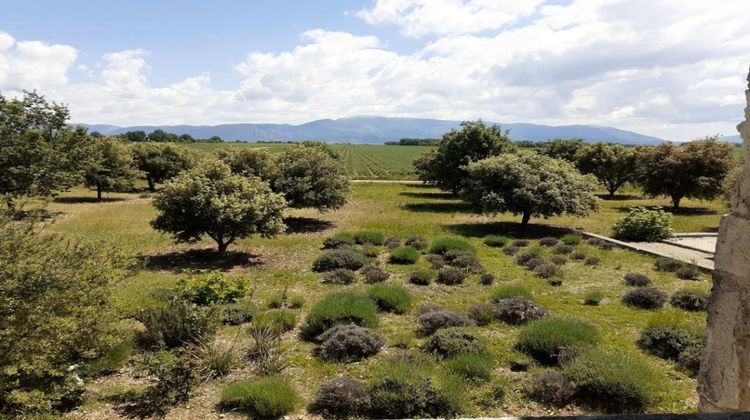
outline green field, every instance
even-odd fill
[[[126,318],[145,306],[165,304],[162,297],[192,268],[217,268],[248,278],[254,291],[252,301],[263,311],[270,296],[288,287],[290,293],[305,296],[305,307],[296,311],[298,326],[314,303],[330,292],[366,289],[361,281],[349,286],[321,285],[319,275],[310,269],[324,238],[341,231],[376,230],[402,239],[414,233],[432,239],[443,236],[461,237],[477,248],[477,255],[497,280],[495,286],[482,286],[474,274],[462,285],[453,286],[438,285],[416,286],[405,281],[413,266],[390,265],[386,248],[380,247],[379,264],[392,275],[388,282],[405,286],[416,301],[411,311],[403,315],[381,314],[377,331],[387,343],[378,355],[354,364],[326,362],[313,356],[314,344],[299,340],[296,330],[283,335],[291,366],[286,372],[305,401],[295,411],[302,416],[321,383],[344,373],[367,380],[371,368],[398,350],[393,347],[395,340],[407,340],[409,353],[418,353],[425,339],[415,336],[417,305],[433,302],[464,313],[471,304],[486,301],[498,285],[521,284],[533,291],[536,301],[556,314],[589,320],[603,332],[603,346],[638,353],[635,341],[654,311],[629,308],[620,302],[620,297],[628,288],[621,279],[626,272],[640,272],[652,278],[654,286],[669,294],[686,286],[710,289],[710,277],[704,273],[695,283],[677,279],[673,274],[654,271],[652,257],[621,249],[605,251],[583,243],[576,248],[583,253],[601,258],[601,265],[594,267],[571,261],[563,266],[563,285],[555,287],[514,263],[514,259],[482,244],[482,237],[489,234],[507,234],[517,238],[529,238],[533,244],[542,236],[558,233],[539,223],[582,228],[607,234],[613,220],[632,204],[665,205],[667,200],[651,200],[622,195],[615,200],[602,201],[600,212],[586,218],[563,217],[531,221],[535,223],[529,231],[519,231],[518,217],[507,215],[491,217],[473,215],[463,203],[433,188],[414,185],[354,183],[351,200],[342,210],[326,213],[304,210],[288,211],[290,231],[275,238],[247,238],[229,248],[235,253],[225,262],[193,251],[214,249],[209,241],[191,245],[174,245],[170,238],[153,231],[147,222],[155,215],[148,197],[135,194],[110,194],[104,204],[93,201],[91,192],[78,188],[58,198],[49,208],[59,216],[49,229],[62,234],[124,246],[147,257],[149,261],[140,272],[116,288],[112,301]],[[508,363],[521,357],[513,347],[520,328],[494,322],[488,326],[471,328],[487,342],[498,364],[489,383],[465,385],[466,416],[578,414],[595,412],[590,408],[573,405],[559,410],[528,400],[523,391],[532,374],[545,369],[536,365],[528,372],[510,372]],[[127,366],[121,372],[91,382],[85,404],[71,415],[86,418],[118,418],[116,396],[142,383]],[[697,407],[696,381],[672,363],[650,356],[649,361],[668,381],[658,404],[647,411],[658,412],[693,412]],[[224,378],[203,382],[189,403],[172,409],[169,418],[219,418],[216,403],[225,384],[253,376],[246,365]],[[687,200],[684,211],[674,217],[677,231],[716,230],[724,204],[719,202],[704,203]],[[494,406],[479,404],[495,382],[506,384],[506,397]],[[606,297],[601,306],[586,306],[581,303],[583,294],[594,287],[603,290]],[[685,318],[695,325],[705,325],[705,313],[684,313]],[[230,340],[237,332],[237,327],[224,327],[219,336]],[[372,146],[351,146],[358,153]],[[222,413],[227,418],[241,418],[235,413]],[[241,341],[247,346],[249,338],[240,332]],[[428,267],[423,259],[416,266]]]
[[[420,155],[431,148],[427,146],[360,145],[350,144],[332,144],[332,147],[340,152],[349,174],[353,179],[382,179],[386,180],[405,179],[416,179],[412,162]],[[292,146],[289,144],[259,143],[226,143],[222,144],[208,143],[195,143],[186,145],[186,147],[208,153],[224,147],[241,147],[260,148],[275,153]]]

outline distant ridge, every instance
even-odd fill
[[[396,141],[402,138],[438,138],[451,129],[459,128],[460,122],[432,119],[380,117],[363,116],[346,118],[317,120],[298,125],[253,123],[225,124],[208,126],[180,125],[158,125],[121,127],[109,125],[77,124],[107,135],[121,134],[128,131],[141,130],[148,133],[158,129],[179,135],[188,134],[196,138],[208,138],[212,136],[219,136],[226,140],[235,140],[251,142],[273,140],[283,141],[316,140],[331,142],[340,142],[382,144],[387,141]],[[580,138],[588,142],[602,141],[616,143],[649,145],[661,143],[662,139],[610,127],[591,125],[576,125],[554,126],[520,123],[497,123],[504,129],[509,129],[511,139],[516,140],[543,141],[556,138]]]

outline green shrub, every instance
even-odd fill
[[[335,249],[325,251],[322,255],[315,260],[313,264],[313,271],[322,272],[340,269],[359,270],[365,263],[365,258],[362,254],[350,249]]]
[[[299,309],[303,307],[305,302],[305,298],[301,296],[297,295],[290,297],[289,304],[289,308],[294,309]]]
[[[670,258],[664,257],[660,257],[655,260],[655,269],[658,271],[675,272],[680,269],[683,265],[683,263],[677,260]]]
[[[434,240],[430,245],[429,252],[435,254],[443,254],[449,251],[462,251],[466,252],[475,253],[475,249],[472,245],[465,241],[460,239],[447,237],[443,237]]]
[[[600,265],[601,261],[602,260],[598,257],[596,257],[592,256],[585,259],[584,264],[592,267]]]
[[[552,247],[558,244],[559,240],[557,238],[553,237],[544,237],[539,240],[539,245],[542,246],[548,247]]]
[[[248,329],[248,334],[252,341],[252,345],[247,353],[248,357],[253,364],[253,369],[256,374],[264,376],[278,375],[289,366],[285,359],[285,350],[281,343],[281,338],[282,332],[279,328],[272,324],[258,324],[252,323]]]
[[[393,249],[397,248],[401,246],[401,242],[400,238],[396,237],[389,237],[385,242],[386,247],[389,249]]]
[[[587,256],[586,255],[585,253],[581,252],[574,252],[571,254],[571,258],[574,260],[578,261],[585,260]]]
[[[137,396],[137,400],[131,410],[131,414],[138,417],[163,417],[171,407],[189,400],[192,390],[200,383],[199,370],[189,358],[176,356],[166,351],[160,351],[147,357],[144,363],[146,373],[152,378],[149,387],[141,394]]]
[[[323,359],[339,361],[358,361],[376,354],[383,345],[382,339],[369,329],[351,324],[349,325],[338,325],[325,331],[320,337],[321,343],[315,352]]]
[[[231,341],[210,341],[198,344],[191,353],[200,361],[202,371],[206,377],[223,376],[228,374],[239,365],[239,347],[236,339]]]
[[[413,264],[417,262],[420,256],[419,252],[415,249],[411,247],[400,247],[391,251],[389,259],[391,263],[398,264]]]
[[[232,325],[238,325],[250,322],[257,310],[254,304],[248,301],[242,301],[226,305],[222,305],[220,311],[220,319],[223,324]]]
[[[671,214],[660,210],[650,210],[644,207],[638,206],[630,209],[629,213],[624,217],[616,221],[613,227],[613,236],[619,240],[653,242],[669,238],[673,235],[673,231],[671,227],[672,219]]]
[[[201,307],[190,302],[174,299],[166,308],[145,308],[137,315],[137,319],[144,325],[144,330],[138,333],[139,342],[148,347],[160,347],[173,348],[188,344],[193,344],[208,340],[215,334],[218,325],[218,312],[215,307]]]
[[[228,277],[218,270],[207,272],[201,272],[193,275],[186,279],[180,279],[178,283],[178,292],[182,298],[199,305],[208,305],[218,303],[231,303],[236,301],[244,296],[246,287],[246,280],[240,277]]]
[[[636,354],[601,349],[585,352],[564,366],[564,375],[578,387],[578,395],[591,405],[607,412],[617,413],[632,412],[642,412],[653,406],[660,398],[661,391],[665,388],[664,376],[650,366],[647,359]]]
[[[530,323],[521,331],[518,337],[517,348],[521,351],[528,354],[544,364],[554,364],[560,362],[563,352],[575,352],[584,347],[596,345],[600,339],[600,333],[595,326],[585,321],[565,318],[541,318]]]
[[[562,242],[567,245],[574,245],[572,246],[579,245],[582,241],[582,239],[580,235],[574,234],[567,234],[562,237]]]
[[[444,267],[439,270],[437,275],[436,282],[446,285],[452,285],[461,284],[465,280],[466,276],[463,272],[454,268],[448,267]]]
[[[678,278],[685,280],[696,280],[700,273],[695,267],[685,264],[676,271],[675,274]]]
[[[380,310],[402,314],[406,313],[411,307],[412,303],[412,298],[409,292],[404,288],[400,286],[395,286],[384,284],[378,284],[370,288],[367,293],[369,297],[373,300]]]
[[[483,353],[470,353],[466,354],[461,354],[447,361],[445,365],[448,371],[469,381],[485,381],[490,379],[495,362],[493,358],[487,354]]]
[[[410,283],[418,285],[429,285],[436,273],[432,270],[426,269],[419,269],[411,272],[408,279]]]
[[[548,315],[548,311],[528,299],[524,298],[515,297],[513,298],[501,299],[494,303],[493,306],[496,318],[510,325],[521,325],[537,319],[542,318]]]
[[[503,247],[502,246],[502,251],[505,255],[510,256],[516,255],[519,252],[520,248],[514,245],[507,245]]]
[[[356,281],[356,274],[353,270],[340,268],[325,273],[321,280],[322,283],[326,284],[330,284],[345,285],[350,284]]]
[[[377,258],[382,252],[381,248],[376,246],[368,245],[364,245],[361,249],[362,254],[366,257],[371,258]]]
[[[458,313],[436,308],[417,316],[418,321],[420,324],[419,332],[423,335],[428,336],[441,329],[455,327],[464,327],[472,325],[472,321],[465,315]]]
[[[113,373],[119,370],[132,355],[135,349],[135,344],[132,337],[128,337],[107,350],[102,357],[90,363],[86,368],[87,374],[94,376],[109,374]]]
[[[703,331],[690,323],[680,311],[672,310],[664,310],[652,316],[637,342],[638,347],[655,356],[676,362],[693,374],[697,372],[700,365],[700,357],[703,347]]]
[[[484,286],[488,286],[492,285],[495,281],[495,277],[493,274],[489,273],[485,273],[481,275],[479,283]]]
[[[478,325],[482,326],[490,324],[495,318],[495,305],[488,303],[478,303],[470,306],[468,310],[468,316],[475,321]]]
[[[507,299],[511,298],[520,297],[530,299],[532,299],[532,295],[531,291],[527,288],[523,286],[519,285],[510,285],[497,288],[493,293],[491,297],[491,301],[497,302],[503,299]]]
[[[289,380],[284,377],[271,377],[264,377],[233,383],[224,388],[220,401],[220,406],[225,409],[239,410],[258,418],[279,418],[292,412],[300,398],[292,387]]]
[[[526,391],[531,399],[547,405],[559,408],[567,405],[572,402],[576,394],[575,384],[560,372],[556,371],[548,371],[533,375],[529,386]]]
[[[548,262],[544,262],[535,266],[533,270],[536,275],[541,278],[548,279],[560,275],[560,270],[559,266],[553,263]]]
[[[651,282],[650,278],[645,275],[638,273],[627,273],[624,277],[625,281],[627,285],[632,286],[641,287],[648,286]]]
[[[638,287],[626,293],[622,298],[623,303],[629,306],[644,309],[652,309],[661,308],[666,301],[666,294],[658,289],[650,287]]]
[[[271,309],[277,309],[282,308],[282,307],[285,303],[286,298],[285,294],[281,293],[276,293],[272,295],[267,299],[267,307]]]
[[[689,311],[703,311],[707,309],[709,294],[701,289],[680,289],[671,296],[670,301],[671,305],[674,307]]]
[[[326,418],[343,418],[360,417],[365,414],[369,407],[369,396],[366,386],[360,381],[356,379],[347,377],[338,377],[322,384],[318,393],[314,401],[310,407],[310,412],[314,414],[318,414]]]
[[[342,292],[328,295],[312,307],[301,329],[301,336],[307,340],[316,340],[319,335],[335,325],[353,323],[362,327],[375,328],[378,323],[376,306],[368,296],[363,294],[350,292]]]
[[[589,289],[583,296],[583,302],[585,305],[598,306],[605,297],[604,292],[600,289]]]
[[[331,237],[326,238],[323,243],[323,249],[335,249],[355,245],[355,240],[352,234],[345,232],[341,232],[343,233],[338,233]]]
[[[280,309],[276,309],[257,314],[253,319],[253,323],[260,326],[269,326],[280,333],[290,331],[296,326],[297,321],[295,313],[289,310]]]
[[[550,258],[551,263],[556,265],[561,266],[567,263],[568,262],[568,258],[566,256],[562,255],[552,255]]]
[[[415,235],[410,237],[405,241],[405,245],[413,248],[418,250],[422,250],[428,247],[429,242],[423,237]]]
[[[471,273],[477,274],[481,274],[485,272],[485,269],[478,257],[471,253],[463,251],[448,251],[442,255],[444,264],[455,268],[459,268]]]
[[[525,247],[529,245],[529,241],[525,239],[519,239],[513,241],[512,245],[520,248],[523,247]]]
[[[483,242],[486,245],[492,247],[503,247],[511,242],[511,238],[504,236],[493,235],[489,235],[484,237]]]
[[[380,283],[386,281],[390,276],[390,274],[379,267],[374,265],[365,265],[360,271],[364,279],[365,283],[371,284],[376,283]]]
[[[446,358],[452,358],[462,354],[473,354],[484,353],[486,350],[484,345],[477,336],[460,328],[445,328],[437,331],[432,335],[423,348],[425,352]]]
[[[560,243],[556,245],[555,245],[552,251],[556,254],[562,255],[566,255],[570,254],[574,251],[574,247],[570,245],[564,244],[566,243]]]
[[[385,240],[385,237],[383,233],[374,231],[360,231],[352,234],[356,243],[362,245],[366,244],[379,246],[384,244]]]

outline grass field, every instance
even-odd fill
[[[603,333],[603,346],[638,352],[634,343],[653,312],[626,307],[619,298],[628,288],[621,279],[626,272],[641,272],[652,278],[655,286],[669,294],[686,286],[710,289],[710,278],[704,273],[696,283],[677,279],[673,274],[653,271],[654,258],[622,249],[607,251],[584,244],[578,250],[602,259],[601,265],[593,268],[576,261],[563,265],[563,286],[554,287],[514,263],[514,259],[482,244],[483,235],[504,234],[533,241],[551,232],[540,224],[525,232],[518,231],[518,217],[507,215],[492,217],[472,215],[462,203],[433,188],[412,185],[355,183],[351,200],[343,209],[329,214],[297,209],[288,213],[289,232],[274,238],[247,238],[234,245],[227,261],[219,261],[196,250],[210,250],[214,244],[174,245],[170,239],[152,230],[147,222],[155,215],[149,198],[135,194],[111,194],[104,203],[96,203],[91,192],[76,188],[50,204],[50,210],[58,213],[57,221],[49,226],[50,231],[126,247],[149,258],[143,270],[114,289],[113,302],[126,318],[145,306],[164,304],[161,297],[193,268],[217,268],[248,278],[255,292],[252,299],[261,310],[270,296],[288,287],[291,294],[304,295],[307,304],[296,315],[299,324],[311,306],[327,294],[336,291],[366,288],[361,283],[348,286],[324,285],[310,268],[324,238],[340,231],[375,230],[402,238],[416,233],[430,239],[443,236],[463,237],[474,245],[485,267],[498,278],[495,286],[480,286],[477,276],[470,276],[464,284],[455,286],[414,286],[405,281],[413,267],[388,264],[384,247],[379,262],[391,275],[390,283],[402,284],[414,295],[415,307],[405,315],[381,314],[377,332],[386,340],[386,347],[375,357],[351,364],[324,362],[312,355],[313,345],[298,339],[296,330],[283,336],[291,366],[287,372],[304,401],[295,411],[302,416],[321,383],[344,372],[365,379],[373,366],[395,350],[392,345],[396,339],[409,341],[409,352],[417,353],[424,340],[415,336],[415,308],[422,303],[436,303],[464,313],[470,305],[487,300],[497,285],[521,284],[533,290],[536,301],[558,315],[582,318],[594,323]],[[520,357],[513,347],[519,328],[496,322],[474,330],[485,339],[498,363],[490,383],[466,386],[465,393],[469,401],[465,415],[474,416],[574,414],[591,412],[585,407],[571,406],[557,411],[526,399],[523,389],[531,374],[544,369],[536,365],[530,372],[510,372],[508,363]],[[85,404],[70,416],[85,418],[118,418],[113,396],[144,384],[126,367],[120,373],[98,379],[89,385]],[[658,405],[651,412],[692,412],[697,408],[696,381],[669,362],[649,356],[649,361],[669,380]],[[236,418],[234,413],[219,413],[216,408],[220,392],[227,383],[253,376],[247,365],[222,378],[203,383],[188,404],[174,408],[169,418]],[[602,202],[600,212],[583,219],[561,217],[533,222],[575,227],[606,234],[614,217],[619,217],[628,206],[666,204],[666,200],[648,200],[629,195]],[[677,231],[716,230],[724,204],[686,201],[684,211],[674,217]],[[507,384],[507,397],[493,407],[478,403],[489,390],[491,382]],[[606,296],[601,306],[583,306],[582,295],[593,287],[602,289]],[[683,313],[694,325],[705,325],[705,313]],[[237,333],[237,327],[224,327],[219,336],[229,339]],[[249,341],[246,335],[240,334],[244,343]],[[428,266],[422,259],[417,266]],[[356,146],[356,151],[370,146]]]

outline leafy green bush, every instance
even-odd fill
[[[469,381],[485,381],[490,379],[495,361],[491,356],[485,353],[464,353],[446,361],[445,365],[448,371]]]
[[[658,271],[675,272],[680,269],[683,265],[683,263],[677,260],[670,258],[660,257],[655,260],[655,269]]]
[[[630,412],[642,412],[655,404],[660,399],[660,395],[665,386],[664,380],[665,376],[650,366],[648,360],[643,357],[633,353],[626,353],[610,350],[599,349],[585,352],[564,366],[563,374],[578,386],[578,395],[591,405],[607,412],[617,413]]]
[[[435,254],[443,254],[449,251],[462,251],[466,252],[475,253],[475,249],[472,245],[465,241],[460,239],[447,237],[443,237],[434,240],[430,245],[429,252]]]
[[[340,268],[341,269],[336,269],[326,272],[320,281],[325,284],[330,284],[345,285],[350,284],[356,281],[356,273],[350,269],[346,269]]]
[[[377,312],[377,307],[367,295],[350,292],[342,292],[328,295],[312,307],[301,329],[301,336],[307,340],[316,340],[319,335],[335,325],[353,323],[362,327],[373,328],[378,325]]]
[[[629,214],[615,222],[613,229],[613,236],[619,240],[653,242],[662,240],[671,237],[674,233],[671,227],[672,218],[671,214],[660,210],[651,210],[640,206],[630,208]]]
[[[474,304],[470,306],[468,310],[468,316],[475,321],[478,325],[482,326],[490,324],[495,318],[495,305],[488,303],[483,303]]]
[[[412,303],[412,298],[409,292],[404,288],[400,286],[395,286],[384,284],[378,284],[370,288],[367,293],[369,297],[373,300],[380,310],[402,314],[406,313],[411,307]]]
[[[385,242],[385,237],[383,233],[374,231],[360,231],[352,234],[356,243],[362,245],[366,244],[380,246]]]
[[[432,270],[426,269],[419,269],[411,272],[408,279],[410,283],[418,285],[429,285],[436,273]]]
[[[86,366],[86,371],[88,375],[95,376],[113,373],[119,370],[132,355],[135,349],[135,344],[132,337],[128,337],[110,348],[103,354],[103,356],[93,361]]]
[[[413,248],[419,250],[426,249],[429,244],[427,240],[421,236],[415,235],[410,237],[405,241],[405,245]]]
[[[562,237],[562,242],[567,245],[573,245],[571,246],[579,245],[582,241],[582,239],[580,235],[574,234],[567,234]]]
[[[605,296],[604,292],[600,289],[590,289],[584,294],[583,298],[583,302],[585,305],[598,306]]]
[[[517,348],[521,351],[528,354],[544,364],[553,364],[561,362],[561,357],[565,351],[575,352],[584,347],[596,345],[600,340],[600,334],[597,328],[586,321],[563,318],[550,318],[537,319],[528,324],[520,333],[518,337]]]
[[[486,245],[492,247],[503,247],[511,242],[511,238],[505,236],[493,235],[489,235],[484,237],[483,242]]]
[[[176,356],[166,351],[161,351],[151,355],[145,360],[144,365],[147,374],[152,378],[149,387],[141,394],[137,396],[137,401],[131,409],[133,415],[140,417],[163,417],[171,407],[189,400],[192,390],[200,383],[199,370],[189,358]]]
[[[364,279],[365,283],[371,284],[376,283],[380,283],[386,281],[390,276],[390,274],[379,267],[374,265],[365,265],[360,271]]]
[[[324,359],[339,361],[358,361],[376,354],[383,345],[381,338],[370,329],[351,324],[349,325],[338,325],[331,328],[320,335],[321,344],[316,350],[317,355]]]
[[[703,332],[697,327],[691,324],[680,311],[668,310],[656,314],[651,318],[637,341],[637,345],[646,352],[664,359],[675,361],[692,373],[697,373],[700,363],[700,357],[703,347]]]
[[[518,285],[509,285],[497,288],[493,293],[491,297],[491,301],[496,302],[505,299],[520,297],[530,299],[532,298],[532,294],[530,290],[524,286]]]
[[[220,319],[223,324],[232,325],[238,325],[250,322],[257,311],[257,309],[254,304],[248,301],[242,301],[226,305],[222,305],[220,309]]]
[[[510,325],[521,325],[537,319],[542,318],[548,315],[548,311],[526,298],[513,297],[499,300],[494,303],[494,312],[496,318]]]
[[[638,287],[626,293],[622,298],[623,303],[629,306],[644,309],[652,309],[661,308],[666,301],[666,294],[658,289],[650,287]]]
[[[446,358],[452,358],[462,354],[476,354],[485,352],[486,350],[484,345],[477,336],[460,328],[445,328],[437,331],[432,335],[423,348],[425,352]]]
[[[398,264],[412,264],[416,263],[419,259],[420,255],[418,251],[411,247],[400,247],[391,251],[389,259],[391,263]]]
[[[276,376],[264,377],[233,383],[223,389],[219,405],[223,408],[242,411],[258,418],[279,418],[293,411],[299,399],[298,395],[291,385],[288,379]]]
[[[364,245],[361,249],[362,254],[366,257],[371,258],[377,258],[382,252],[381,248],[377,246],[369,245]]]
[[[335,249],[355,245],[355,240],[352,234],[345,232],[341,232],[343,233],[338,233],[331,237],[326,238],[323,243],[323,249]]]
[[[218,270],[197,273],[186,279],[180,279],[178,282],[178,292],[182,298],[199,305],[208,305],[218,303],[231,303],[236,301],[244,296],[246,287],[246,280],[240,277],[228,277]]]
[[[269,326],[280,333],[290,331],[296,326],[297,321],[295,313],[289,310],[281,309],[276,309],[257,314],[252,321],[256,325]]]
[[[463,327],[472,325],[472,321],[467,316],[462,314],[441,309],[433,309],[418,316],[418,321],[420,324],[419,332],[423,335],[427,336],[432,334],[441,329],[453,327]]]
[[[541,373],[533,375],[529,386],[526,391],[530,398],[547,405],[560,408],[565,406],[572,402],[576,394],[576,388],[572,381],[566,377],[561,372],[555,371],[546,371]]]
[[[301,296],[297,295],[290,297],[289,304],[289,308],[294,309],[299,309],[303,307],[305,302],[305,298]]]
[[[651,282],[650,278],[645,275],[638,273],[627,273],[624,277],[626,284],[630,286],[634,286],[641,287],[648,286]]]
[[[359,270],[366,263],[365,258],[362,254],[350,249],[335,249],[326,251],[313,262],[313,270],[319,272],[331,271],[337,269]]]
[[[173,348],[188,344],[194,344],[210,339],[215,333],[218,325],[218,312],[215,307],[201,307],[190,302],[174,299],[166,308],[145,308],[137,315],[137,319],[144,325],[144,330],[138,333],[139,342],[146,346]]]
[[[322,384],[316,397],[310,408],[310,413],[322,415],[325,418],[344,418],[359,417],[366,413],[369,407],[369,396],[366,386],[360,381],[356,379],[348,377],[339,377],[326,382]]]
[[[451,267],[444,267],[439,270],[437,275],[436,282],[446,285],[454,285],[463,283],[467,275],[461,271]]]
[[[680,289],[671,296],[670,300],[671,306],[689,311],[703,311],[707,309],[709,294],[701,289]]]

